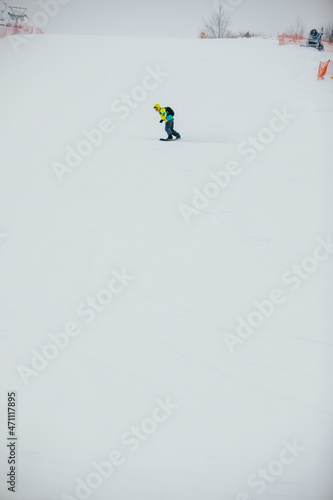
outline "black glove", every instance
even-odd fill
[[[163,119],[161,119],[160,122],[161,124],[163,121]]]

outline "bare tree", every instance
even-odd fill
[[[206,38],[225,38],[229,33],[228,29],[231,21],[229,16],[225,12],[222,2],[220,1],[215,12],[210,19],[202,21],[204,22],[202,31],[206,32]]]
[[[329,25],[327,25],[324,30],[324,38],[328,41],[333,42],[333,24]]]
[[[288,28],[284,30],[284,33],[287,35],[293,35],[295,34],[295,30],[294,27],[288,27]]]
[[[296,34],[299,36],[305,36],[306,29],[301,17],[302,16],[298,16],[296,20],[296,25],[294,26],[289,27],[285,32],[285,34],[291,35],[295,35]]]
[[[295,33],[300,36],[304,36],[305,34],[305,26],[300,15],[297,17],[296,24],[296,29]]]

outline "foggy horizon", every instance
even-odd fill
[[[203,19],[208,19],[214,12],[217,2],[204,0],[169,0],[168,4],[157,3],[153,0],[146,0],[141,3],[130,0],[125,2],[115,1],[107,3],[102,0],[96,0],[92,2],[88,0],[69,0],[68,3],[57,7],[58,12],[49,18],[47,24],[42,28],[45,34],[77,34],[96,35],[185,38],[197,38],[203,26]],[[333,24],[333,2],[329,0],[264,0],[226,0],[222,2],[226,11],[230,17],[230,31],[235,34],[248,31],[258,34],[276,37],[279,31],[281,33],[295,26],[298,16],[304,25],[306,32],[311,29]],[[31,21],[37,12],[46,12],[49,4],[52,8],[53,0],[5,0],[7,6],[20,6],[28,8],[28,14]],[[0,8],[4,7],[3,0],[0,0]]]

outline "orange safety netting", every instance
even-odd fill
[[[302,36],[296,34],[292,35],[288,35],[283,33],[282,35],[278,34],[279,44],[280,45],[282,45],[297,44],[306,40],[306,38]]]
[[[318,76],[317,74],[318,79],[324,79],[324,76],[333,76],[333,62],[330,60],[326,61],[328,62],[320,62],[319,68],[318,71]]]
[[[333,43],[325,40],[322,40],[322,44],[323,44],[325,52],[326,51],[333,52]]]
[[[288,35],[283,33],[282,35],[278,34],[279,44],[280,45],[295,45],[302,44],[306,42],[307,38],[304,37],[296,34],[292,35]],[[325,51],[333,52],[333,42],[330,42],[326,40],[322,40],[322,43]]]
[[[0,26],[0,38],[3,38],[10,35],[23,34],[21,35],[36,34],[43,34],[43,31],[39,28],[32,26],[25,25],[19,26],[12,26],[6,25],[8,26]]]

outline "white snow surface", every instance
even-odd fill
[[[295,292],[281,275],[313,255],[319,240],[332,236],[333,80],[317,81],[318,61],[330,59],[325,53],[297,47],[279,47],[276,40],[192,40],[67,36],[38,36],[21,45],[17,53],[8,38],[1,41],[1,60],[0,287],[1,313],[0,500],[63,500],[85,498],[96,500],[333,500],[332,288],[333,258],[331,254],[303,279]],[[83,130],[93,130],[107,117],[116,127],[80,164],[59,181],[53,169],[54,162],[65,163],[66,147],[74,148],[84,139]],[[286,300],[231,352],[225,340],[227,332],[236,335],[237,317],[245,319],[255,310],[254,301],[268,300],[273,289],[280,289]],[[186,224],[179,206],[192,204],[195,188],[201,191],[212,180],[210,173],[222,170],[234,159],[242,171]],[[41,369],[23,380],[18,367],[32,367],[33,348],[40,353],[51,341],[49,335],[61,332],[72,321],[82,330]],[[78,313],[77,306],[106,288],[115,271],[135,278],[96,313],[90,324]],[[7,392],[16,391],[16,494],[7,490]],[[250,162],[238,146],[267,127],[277,110],[294,116]],[[183,140],[162,144],[165,132],[153,107],[156,102],[176,110],[175,125]],[[113,102],[134,91],[142,98],[125,118],[110,109]],[[93,476],[95,463],[106,462],[114,449],[124,458],[109,477]],[[145,97],[138,90],[149,68],[168,73]],[[281,450],[295,442],[303,450],[287,466],[280,463]],[[270,480],[251,487],[247,478],[270,465]],[[129,445],[123,435],[141,424],[145,431]],[[173,406],[170,416],[155,408],[169,399]],[[76,492],[78,478],[94,485]],[[155,423],[150,418],[157,414],[166,421]]]

